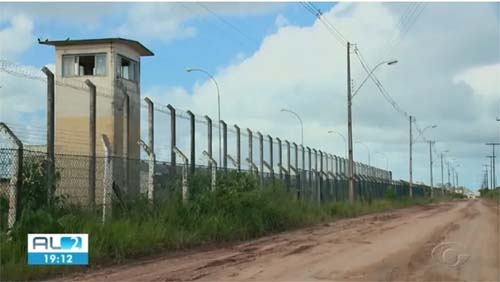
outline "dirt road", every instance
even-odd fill
[[[216,249],[182,253],[126,265],[112,267],[79,275],[71,280],[124,281],[183,281],[190,280],[213,281],[310,281],[314,280],[335,281],[500,281],[500,212],[498,206],[478,200],[471,200],[436,205],[428,207],[415,207],[345,220],[267,237],[252,241]]]

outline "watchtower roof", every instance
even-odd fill
[[[69,38],[65,40],[48,40],[43,41],[39,39],[39,44],[50,45],[58,47],[61,46],[85,45],[100,44],[107,44],[118,43],[123,44],[128,46],[137,52],[142,56],[154,56],[154,53],[139,42],[134,40],[121,38],[110,38],[88,39],[82,39],[70,40]]]

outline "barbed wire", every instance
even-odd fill
[[[0,71],[16,77],[39,81],[47,83],[47,78],[45,74],[31,66],[26,66],[2,59],[0,59]],[[55,78],[55,84],[62,87],[67,87],[72,89],[89,93],[89,89],[87,85],[83,82],[79,83],[71,83]],[[101,86],[96,86],[96,96],[104,97],[109,98],[115,98],[112,89]]]
[[[23,65],[0,58],[0,72],[2,72],[20,78],[47,83],[47,77],[39,70],[33,67]],[[86,148],[88,145],[88,135],[86,131],[57,129],[57,145],[62,146],[73,146],[79,148]],[[29,143],[41,143],[39,145],[43,145],[46,141],[46,128],[42,126],[31,125],[27,127],[16,123],[9,123],[24,140],[30,140]],[[89,93],[89,88],[83,82],[79,83],[70,82],[58,79],[55,79],[55,84],[59,86],[78,90],[78,93]],[[98,86],[96,89],[96,95],[102,97],[113,99],[113,101],[124,101],[124,95],[115,95],[114,90],[104,87]],[[154,111],[170,116],[170,109],[165,105],[157,103],[153,103],[153,107]],[[190,120],[190,116],[186,110],[176,108],[176,117],[186,120]],[[204,116],[194,114],[195,122],[202,124],[209,124]],[[253,146],[258,146],[259,141],[259,137],[256,130],[252,130]],[[212,127],[217,131],[221,126],[217,120],[212,120]],[[240,127],[240,136],[248,137],[248,133],[245,127]],[[236,130],[233,125],[228,125],[226,130],[230,133],[235,134]],[[142,99],[139,104],[140,108],[148,109],[148,104]],[[159,152],[170,152],[170,148],[164,147],[158,147]],[[267,134],[262,133],[264,140],[264,144],[269,145]],[[286,149],[285,139],[282,139],[282,149]],[[278,144],[276,137],[273,136],[273,146]],[[124,90],[122,84],[117,84],[117,88]],[[298,152],[303,151],[298,143]],[[290,146],[293,151],[293,142],[290,142]],[[134,106],[132,102],[129,106]],[[294,154],[291,158],[295,158]]]

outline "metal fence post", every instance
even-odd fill
[[[207,153],[209,161],[208,162],[208,166],[210,170],[211,168],[211,167],[213,164],[214,163],[209,160],[212,159],[213,161],[212,154],[212,121],[209,116],[205,115],[205,118],[207,122],[207,145]]]
[[[294,152],[294,156],[295,160],[294,161],[294,171],[296,179],[297,198],[300,199],[302,193],[300,185],[300,172],[298,166],[298,145],[294,142],[293,141]]]
[[[263,139],[263,135],[259,132],[257,132],[258,137],[259,141],[259,155],[260,161],[259,170],[261,171],[260,178],[260,184],[262,188],[264,185],[264,156]]]
[[[337,174],[339,174],[338,159],[339,158],[335,155],[333,156],[334,160],[334,163],[331,164],[334,165],[334,169],[335,169],[334,173]]]
[[[150,148],[154,148],[154,105],[152,101],[147,97],[143,100],[147,103],[148,107],[148,145]]]
[[[290,142],[286,140],[285,139],[285,143],[287,148],[287,166],[286,168],[289,174],[290,171],[291,161],[291,149]]]
[[[148,156],[149,161],[148,168],[148,200],[153,203],[154,199],[155,181],[154,182],[155,170],[155,165],[156,159],[154,151],[151,147],[141,140],[139,140],[138,144],[143,147],[144,150]]]
[[[320,164],[319,173],[319,189],[318,191],[320,200],[321,202],[322,197],[321,193],[323,189],[323,180],[324,172],[323,168],[324,164],[323,153],[321,150],[318,150],[320,158],[319,156],[319,160]]]
[[[302,188],[303,196],[304,198],[305,194],[307,173],[306,172],[306,147],[305,149],[304,145],[300,145],[300,147],[302,151],[302,170],[300,174],[301,182],[300,184]]]
[[[171,162],[170,160],[171,166],[171,172],[172,176],[176,174],[176,149],[175,151],[176,145],[176,111],[174,107],[168,103],[167,107],[170,111],[171,134]]]
[[[90,111],[89,118],[90,116],[89,125],[89,155],[90,159],[89,166],[89,181],[88,196],[89,206],[91,210],[95,210],[95,198],[96,164],[96,87],[91,81],[87,79],[85,83],[89,88],[90,99],[89,103],[90,107]]]
[[[274,182],[274,177],[273,160],[273,138],[269,135],[268,134],[269,146],[269,165],[271,169],[270,170],[271,174],[271,178]]]
[[[22,211],[20,190],[22,186],[23,178],[23,144],[4,122],[0,122],[0,134],[5,135],[10,142],[15,146],[13,160],[12,177],[11,175],[9,186],[9,200],[8,223],[8,229],[11,230]]]
[[[317,195],[319,188],[318,190],[319,184],[318,177],[319,173],[318,168],[318,152],[316,149],[312,149],[314,156],[314,185],[317,199],[318,197],[318,195]]]
[[[298,145],[294,142],[293,141],[294,153],[294,158],[295,158],[294,162],[294,166],[297,171],[298,171]]]
[[[318,151],[315,149],[313,149],[314,157],[314,168],[317,172],[318,170]]]
[[[188,109],[187,113],[190,117],[190,162],[191,174],[194,174],[195,172],[195,117],[193,113],[189,110]]]
[[[211,173],[211,191],[214,192],[216,188],[216,178],[217,162],[211,157],[207,151],[203,151],[203,156],[204,154],[207,158],[209,163],[210,163]]]
[[[102,214],[102,222],[103,224],[107,222],[111,216],[112,211],[112,207],[111,194],[113,183],[113,175],[112,170],[113,172],[112,149],[108,137],[104,134],[101,135],[101,140],[103,144],[104,148],[104,156],[105,154],[104,162],[104,166],[103,189]]]
[[[55,151],[54,147],[55,139],[55,94],[54,79],[54,75],[47,67],[43,67],[41,72],[44,72],[47,77],[47,143],[46,147],[47,155],[47,203],[50,205],[52,201],[53,195],[55,191]]]
[[[248,144],[249,148],[248,153],[248,162],[252,164],[253,164],[253,140],[252,131],[248,128],[247,127],[248,135]]]
[[[287,165],[286,169],[287,171],[287,175],[285,176],[287,180],[286,183],[288,187],[288,189],[290,189],[291,181],[291,173],[290,175],[291,168],[290,170],[291,164],[291,149],[290,142],[287,140],[285,140],[285,142],[287,149]]]
[[[182,201],[185,205],[188,201],[189,196],[188,183],[188,165],[189,161],[187,157],[176,147],[174,147],[174,151],[181,157],[183,161],[182,176]]]
[[[240,172],[241,170],[241,145],[240,136],[241,138],[240,131],[240,127],[235,124],[234,126],[236,130],[236,153],[237,171]]]
[[[325,162],[324,161],[325,165],[325,171],[328,172],[329,172],[329,154],[327,153],[324,154]]]
[[[310,147],[306,147],[308,152],[308,165],[309,176],[308,178],[309,186],[312,190],[312,162],[311,149]]]
[[[276,139],[278,143],[278,166],[282,166],[282,142],[280,138],[276,138]],[[278,169],[279,173],[279,176],[280,180],[283,180],[283,174],[281,169]]]
[[[222,125],[222,139],[223,137],[222,142],[223,149],[222,156],[223,168],[226,172],[227,170],[227,130],[227,124],[222,120],[220,120],[220,124]]]

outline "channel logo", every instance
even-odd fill
[[[88,265],[88,234],[28,234],[28,265]]]

